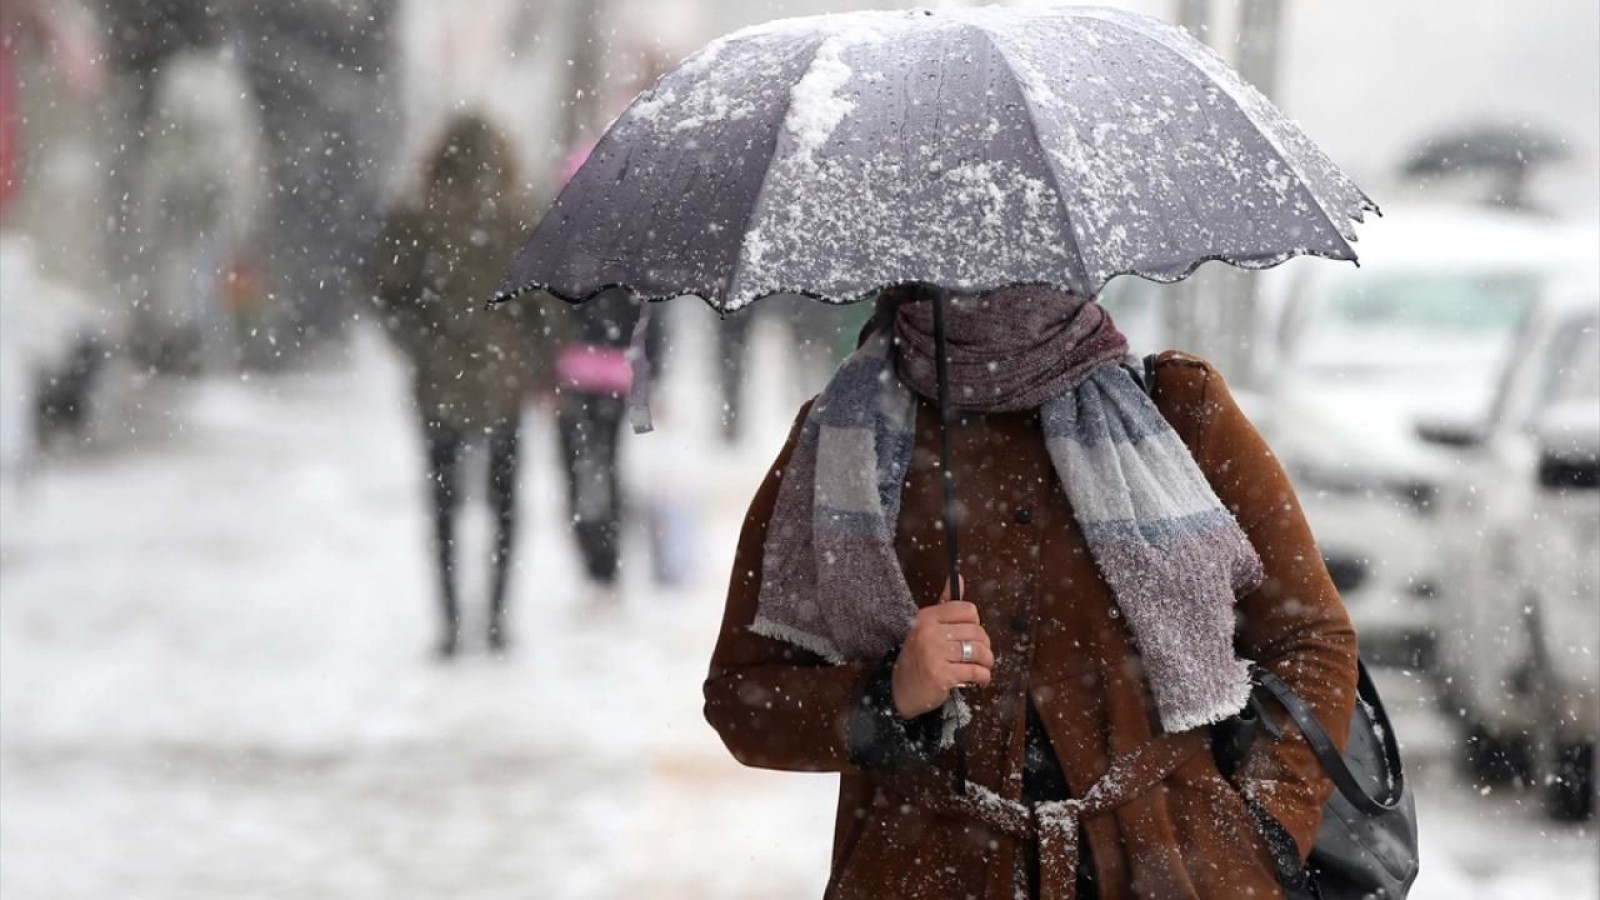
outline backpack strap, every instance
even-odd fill
[[[1138,367],[1130,362],[1123,362],[1122,367],[1147,395],[1152,395],[1155,387],[1155,367],[1159,354],[1149,354],[1144,357]]]

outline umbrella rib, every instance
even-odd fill
[[[979,25],[967,24],[978,32],[997,55],[1003,64],[1000,68],[1016,90],[1019,97],[1028,128],[1051,180],[1067,229],[1073,240],[1073,257],[1076,261],[1077,271],[1070,273],[1084,290],[1089,290],[1091,283],[1082,239],[1074,226],[1074,219],[1064,194],[1062,177],[1054,161],[1046,150],[1031,99],[1026,89],[1017,76],[1010,56],[992,33]]]
[[[1256,121],[1236,92],[1225,79],[1207,71],[1201,64],[1168,44],[1160,35],[1144,31],[1114,17],[1091,16],[1097,20],[1129,33],[1147,38],[1162,51],[1189,67],[1198,70],[1204,81],[1216,85],[1223,94],[1227,96],[1241,116],[1254,127],[1249,131],[1258,135],[1289,173],[1294,175],[1301,191],[1318,211],[1353,258],[1357,255],[1344,230],[1326,207],[1305,175],[1267,130],[1266,123]],[[1354,189],[1366,206],[1376,206],[1358,188]],[[1355,187],[1341,176],[1341,188]],[[1243,81],[1242,76],[1237,76],[1249,91],[1255,89]],[[1302,248],[1301,252],[1309,252],[1310,248]]]
[[[1205,217],[1196,207],[1194,199],[1186,188],[1176,191],[1195,226],[1202,229],[1205,225]],[[1174,246],[1182,246],[1183,242],[1175,238],[1172,228],[1172,222],[1162,217],[1159,224],[1169,245]],[[1120,85],[1116,85],[1111,79],[1106,79],[1106,84],[1124,103],[1129,99]],[[1209,126],[1212,122],[1210,114],[1202,104],[1198,110]],[[1203,261],[1192,264],[1184,274],[1184,278],[1193,273]],[[1172,135],[1171,124],[1163,126],[1170,139]],[[1145,277],[1142,272],[1136,271],[1129,273]]]
[[[1178,192],[1197,227],[1203,222],[1203,218],[1195,208],[1193,200],[1185,189]],[[1102,267],[1101,271],[1107,273],[1105,280],[1101,282],[1100,288],[1118,274],[1134,274],[1146,277],[1139,269],[1125,270],[1121,268],[1112,269],[1108,267]],[[1175,240],[1170,222],[1163,217],[1158,223],[1168,244],[1172,246],[1181,246],[1182,242]],[[1120,86],[1115,86],[1110,79],[1106,79],[1107,86],[1124,102],[1128,99]],[[1089,18],[1098,20],[1098,17],[1073,15],[1069,18]],[[1209,117],[1202,107],[1202,115]],[[1197,262],[1188,272],[1199,266]]]
[[[788,127],[789,118],[794,102],[794,90],[791,84],[783,109],[783,114],[778,118],[773,137],[772,152],[767,155],[762,171],[761,180],[739,233],[741,237],[735,248],[734,258],[728,272],[726,284],[722,289],[725,295],[719,304],[715,304],[720,314],[727,313],[725,307],[736,298],[727,295],[733,286],[737,285],[745,264],[745,250],[750,228],[767,197],[769,179],[778,157],[779,146]],[[810,49],[810,59],[801,71],[797,83],[809,72],[817,57],[829,40],[838,37],[837,33],[824,33]]]

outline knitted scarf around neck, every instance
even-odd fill
[[[1101,306],[1087,299],[1044,288],[1026,287],[952,299],[946,321],[953,403],[960,411],[1001,412],[1039,408],[1048,453],[1093,557],[1133,635],[1165,732],[1176,733],[1226,718],[1244,707],[1250,688],[1248,667],[1233,651],[1235,597],[1262,580],[1260,559],[1175,432],[1138,383],[1120,366],[1127,344]],[[878,661],[902,642],[917,609],[893,547],[901,492],[914,445],[916,396],[935,397],[931,302],[901,304],[891,334],[881,328],[845,361],[810,409],[782,482],[767,538],[754,631],[810,650],[835,663]],[[963,712],[947,707],[947,722]]]

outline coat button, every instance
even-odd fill
[[[1014,630],[1018,632],[1027,632],[1030,625],[1030,619],[1026,614],[1018,613],[1013,616],[1011,620],[1011,625]]]
[[[1029,525],[1034,520],[1030,509],[1024,508],[1018,508],[1014,514],[1014,519],[1017,524],[1024,525]]]

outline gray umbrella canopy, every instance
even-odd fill
[[[1179,29],[1140,15],[1106,9],[1071,7],[1036,10],[996,8],[854,13],[777,21],[716,40],[661,79],[616,121],[546,215],[502,285],[504,296],[541,288],[573,301],[619,284],[650,300],[693,294],[726,311],[775,293],[801,293],[839,302],[857,300],[884,286],[916,280],[963,292],[1040,282],[1092,296],[1119,273],[1173,282],[1210,258],[1259,269],[1301,254],[1353,260],[1353,224],[1376,206],[1293,124],[1206,48]]]

